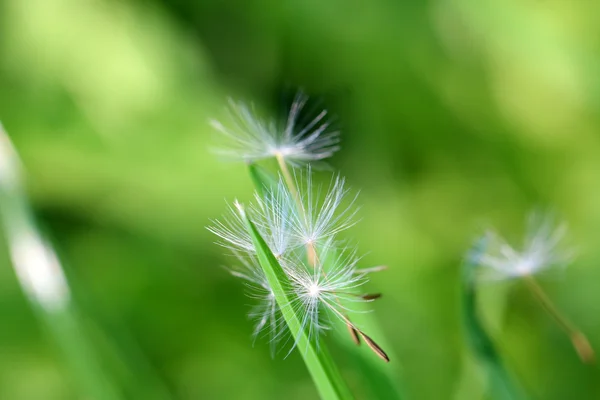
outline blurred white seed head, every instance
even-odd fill
[[[329,123],[326,118],[328,112],[324,110],[303,125],[300,119],[300,113],[305,106],[308,98],[305,94],[299,92],[294,99],[284,126],[280,127],[274,120],[265,120],[259,117],[254,107],[230,99],[229,104],[230,122],[225,124],[213,119],[210,124],[221,134],[227,143],[217,152],[229,158],[250,162],[273,157],[281,157],[289,164],[293,166],[300,166],[313,162],[317,162],[330,157],[339,149],[339,132],[329,130]]]
[[[55,311],[64,307],[70,299],[70,292],[61,266],[51,246],[45,243],[27,216],[20,210],[16,211],[3,203],[1,211],[11,258],[18,279],[25,292],[33,302],[40,305],[47,311]],[[0,189],[4,196],[16,198],[20,203],[26,201],[19,189],[21,176],[20,169],[20,160],[8,136],[0,123]]]
[[[63,272],[59,262],[52,248],[41,240],[37,234],[26,229],[12,233],[9,238],[9,245],[12,261],[18,278],[23,288],[32,301],[40,305],[47,311],[56,311],[65,307],[70,298],[70,292]]]
[[[347,314],[354,311],[348,308],[349,302],[366,301],[361,296],[356,294],[357,289],[368,281],[364,275],[356,274],[356,265],[359,260],[354,250],[336,248],[330,243],[322,247],[314,266],[308,266],[299,259],[287,260],[285,262],[287,272],[291,282],[295,302],[289,306],[302,310],[302,329],[307,329],[310,338],[316,340],[323,331],[331,328],[331,318],[337,318],[348,324],[350,323]]]
[[[301,245],[323,244],[329,242],[341,232],[353,226],[357,222],[356,217],[359,208],[355,206],[357,195],[349,197],[349,189],[345,187],[345,179],[339,175],[332,177],[328,188],[325,191],[321,185],[313,186],[310,167],[305,175],[301,174],[296,175],[296,183],[300,197],[300,205],[302,209],[293,214],[291,226],[295,241]],[[285,191],[286,187],[283,181],[279,181],[280,191]],[[288,189],[288,196],[292,196]]]
[[[493,231],[487,233],[487,250],[475,260],[481,269],[481,275],[483,279],[496,280],[511,279],[540,273],[554,267],[564,267],[573,257],[573,251],[563,249],[560,245],[565,236],[567,229],[564,223],[556,225],[550,215],[542,216],[534,213],[529,220],[528,231],[522,246],[517,248],[510,245],[498,234]]]
[[[2,124],[0,122],[0,187],[7,189],[11,189],[17,186],[20,180],[20,162],[11,142],[3,128]]]
[[[331,327],[330,318],[340,318],[348,326],[353,326],[346,315],[353,310],[347,309],[348,301],[369,301],[377,297],[365,297],[356,293],[358,287],[367,281],[365,273],[356,270],[358,258],[354,249],[341,247],[336,235],[352,225],[356,211],[353,205],[355,199],[350,199],[344,208],[342,202],[348,191],[344,186],[344,180],[338,176],[333,177],[327,191],[320,187],[313,188],[310,172],[306,176],[296,175],[300,195],[298,199],[287,187],[283,178],[271,188],[265,190],[263,195],[255,194],[255,204],[245,208],[237,203],[229,209],[229,214],[220,221],[215,221],[208,229],[219,237],[219,244],[229,249],[242,266],[230,270],[233,275],[244,280],[251,290],[251,295],[257,302],[250,315],[257,321],[254,330],[255,336],[265,331],[272,342],[272,351],[289,333],[282,317],[281,307],[291,307],[302,316],[301,325],[309,334],[310,339],[318,342],[319,334]],[[267,279],[256,258],[256,251],[245,222],[246,215],[250,218],[289,278],[290,284],[288,298],[294,299],[291,304],[278,305]]]

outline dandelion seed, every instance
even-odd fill
[[[357,195],[350,199],[347,204],[343,205],[344,200],[348,197],[349,190],[345,186],[345,179],[339,176],[333,177],[328,188],[324,194],[321,186],[313,187],[310,167],[305,178],[301,175],[296,177],[296,184],[301,195],[298,200],[300,210],[292,215],[291,226],[292,234],[299,245],[314,247],[318,244],[329,242],[339,233],[351,227],[357,222],[355,218],[358,208],[354,206]],[[279,190],[288,194],[289,202],[293,202],[293,195],[281,179],[279,185]]]
[[[346,326],[348,330],[352,340],[356,345],[360,345],[360,337],[358,332],[356,328],[350,323],[346,323]]]
[[[355,218],[358,208],[354,206],[356,196],[350,199],[347,205],[341,205],[350,192],[345,186],[345,180],[337,175],[333,178],[327,191],[323,194],[320,186],[315,189],[312,186],[312,180],[309,169],[305,182],[300,183],[300,176],[297,181],[303,192],[298,204],[282,177],[276,186],[267,190],[264,195],[255,194],[256,205],[251,206],[248,210],[260,233],[275,256],[279,258],[300,247],[308,247],[312,252],[320,244],[329,242],[332,247],[333,240],[340,232],[356,224]],[[255,252],[254,244],[239,213],[230,206],[229,211],[221,220],[215,220],[207,229],[219,237],[218,244],[231,250],[240,251],[250,254]],[[314,264],[313,256],[309,255],[309,260]]]
[[[329,123],[326,119],[328,111],[324,110],[303,126],[299,120],[299,116],[306,104],[308,97],[300,91],[296,96],[291,107],[284,127],[280,128],[275,122],[262,119],[258,116],[253,106],[248,106],[243,103],[230,100],[230,110],[232,126],[228,127],[216,120],[211,121],[211,125],[224,136],[228,143],[227,148],[219,151],[222,155],[247,162],[252,162],[273,157],[281,157],[292,166],[299,167],[307,164],[321,161],[332,156],[339,148],[339,132],[329,130]]]
[[[490,238],[488,246],[489,250],[484,254],[475,256],[474,261],[488,273],[486,277],[497,280],[521,278],[541,305],[556,322],[561,329],[567,334],[580,358],[583,362],[590,363],[595,360],[595,353],[585,335],[568,319],[557,308],[534,278],[534,275],[553,267],[566,265],[567,261],[572,260],[572,252],[559,251],[558,247],[566,232],[566,228],[564,224],[554,227],[551,219],[547,217],[540,219],[539,215],[533,215],[530,219],[530,229],[521,252],[514,249],[496,234],[489,234]]]
[[[264,195],[255,194],[256,205],[251,206],[248,211],[252,217],[259,232],[277,259],[282,257],[292,245],[292,237],[290,233],[290,223],[293,205],[289,203],[288,196],[276,189],[266,191]],[[215,219],[212,226],[206,228],[221,239],[216,243],[235,252],[242,252],[249,254],[255,254],[255,246],[242,217],[246,211],[236,202],[234,206],[237,210],[230,206],[228,212],[221,221]]]
[[[213,225],[206,227],[209,231],[219,237],[220,240],[215,243],[230,250],[233,252],[243,252],[247,254],[251,254],[255,253],[255,249],[254,244],[247,230],[244,222],[240,213],[230,206],[227,213],[222,220],[212,220]]]
[[[363,339],[371,349],[372,350],[382,359],[387,362],[391,361],[390,360],[388,356],[384,350],[371,338],[367,335],[362,332],[360,332]]]
[[[275,345],[288,333],[282,312],[288,307],[300,320],[299,332],[293,336],[298,338],[308,336],[309,342],[318,345],[321,333],[331,328],[331,318],[339,319],[346,325],[353,341],[358,345],[363,340],[382,359],[389,361],[382,349],[349,319],[352,302],[369,302],[381,297],[379,293],[367,294],[357,293],[357,289],[367,281],[365,274],[383,269],[376,267],[357,272],[356,265],[359,259],[354,250],[341,247],[336,237],[339,232],[353,225],[356,211],[353,198],[347,207],[340,207],[348,191],[344,186],[344,180],[338,176],[333,178],[328,190],[322,193],[321,186],[313,191],[310,169],[307,178],[300,186],[304,194],[296,199],[282,177],[274,187],[268,189],[261,195],[255,194],[255,204],[246,209],[236,202],[222,221],[215,221],[208,229],[220,238],[220,244],[231,250],[244,267],[232,270],[232,274],[246,281],[258,302],[250,315],[256,320],[255,335],[267,330],[271,339],[273,352]],[[257,262],[255,246],[245,223],[246,216],[253,221],[257,230],[281,266],[287,278],[284,296],[273,293],[263,270]],[[291,299],[288,304],[277,304],[283,298]],[[295,340],[290,352],[299,344]]]
[[[291,234],[291,222],[295,207],[288,195],[277,186],[276,188],[267,190],[263,196],[255,192],[255,199],[258,206],[252,207],[253,211],[254,221],[258,229],[276,258],[282,258],[290,248],[294,247],[293,238]]]
[[[517,278],[536,274],[552,267],[565,265],[572,257],[572,252],[559,250],[559,243],[565,236],[566,228],[564,224],[554,227],[549,217],[540,220],[539,216],[532,216],[528,235],[521,250],[514,248],[497,234],[493,232],[488,233],[489,239],[488,251],[476,260],[478,265],[484,268],[482,277],[486,279],[497,280]]]
[[[371,294],[367,294],[361,295],[361,298],[366,301],[372,301],[378,299],[382,297],[382,294],[380,293],[375,293]]]
[[[330,317],[341,319],[346,324],[355,343],[359,344],[358,334],[362,335],[361,331],[349,320],[346,314],[354,311],[348,307],[348,303],[365,301],[361,296],[355,293],[357,288],[366,283],[366,279],[353,273],[358,259],[353,251],[340,251],[329,244],[323,247],[318,263],[313,267],[307,266],[299,260],[286,260],[286,271],[289,276],[297,304],[291,304],[293,308],[303,310],[302,329],[308,329],[309,336],[318,342],[318,336],[324,331],[330,329]],[[327,270],[320,260],[328,260]]]

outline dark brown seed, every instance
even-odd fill
[[[360,334],[372,351],[374,352],[382,359],[386,362],[389,362],[390,360],[386,353],[384,352],[382,348],[367,335],[362,332],[359,331]]]
[[[356,329],[351,323],[347,322],[346,325],[353,341],[356,345],[360,345],[360,338],[358,333]]]
[[[380,293],[374,293],[372,294],[365,294],[360,297],[365,300],[373,300],[378,299],[382,297],[382,294]]]

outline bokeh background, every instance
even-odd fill
[[[533,208],[550,208],[569,223],[571,241],[580,255],[559,277],[539,280],[558,306],[600,347],[600,246],[600,2],[573,0],[518,0],[340,1],[267,1],[1,0],[0,5],[0,118],[21,156],[27,175],[27,190],[39,222],[62,259],[87,333],[104,359],[106,373],[131,399],[309,399],[317,396],[299,354],[272,359],[263,339],[252,346],[248,299],[241,284],[219,267],[227,262],[205,226],[225,211],[225,199],[250,199],[252,188],[243,164],[224,163],[209,151],[215,139],[207,120],[223,116],[227,96],[252,101],[276,116],[282,92],[301,87],[323,101],[342,129],[343,149],[330,162],[360,194],[361,222],[345,234],[366,254],[363,265],[389,264],[389,271],[373,276],[370,288],[385,295],[373,308],[398,358],[399,376],[415,399],[483,399],[483,376],[473,364],[463,342],[460,321],[459,264],[474,236],[493,226],[517,242],[522,237],[526,214]],[[500,283],[481,287],[481,311],[510,368],[535,399],[600,399],[600,370],[580,362],[567,339],[521,284]],[[0,255],[0,398],[10,400],[86,399],[73,372],[19,287],[2,241]],[[349,380],[357,372],[340,365]]]

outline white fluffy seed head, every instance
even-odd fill
[[[315,245],[330,242],[341,232],[353,226],[357,222],[356,217],[359,208],[355,206],[357,195],[349,196],[349,189],[345,187],[345,179],[338,175],[332,177],[328,188],[325,191],[321,185],[313,186],[310,167],[305,174],[296,175],[296,183],[300,197],[301,210],[293,214],[291,225],[292,231],[295,241],[302,245]],[[281,191],[285,191],[286,187],[283,181],[280,181]],[[293,195],[288,192],[289,197]]]
[[[230,123],[224,124],[215,120],[211,120],[211,125],[221,134],[225,141],[224,147],[217,152],[229,158],[250,162],[280,156],[289,164],[293,166],[302,166],[307,164],[321,161],[332,156],[339,148],[339,132],[330,130],[326,110],[321,111],[318,115],[303,125],[299,118],[301,111],[305,107],[308,97],[300,91],[295,97],[287,117],[285,125],[281,127],[273,120],[267,120],[259,117],[253,105],[249,106],[241,102],[229,101]]]
[[[272,351],[285,338],[289,338],[285,322],[282,318],[282,309],[290,307],[301,316],[301,327],[317,345],[320,334],[331,327],[330,318],[337,318],[352,326],[346,315],[352,311],[348,305],[358,301],[370,301],[356,292],[357,288],[366,282],[365,274],[355,270],[358,259],[354,250],[341,247],[337,234],[354,224],[356,209],[353,205],[355,197],[345,201],[348,191],[345,187],[343,178],[334,175],[326,191],[321,186],[313,187],[310,169],[306,175],[296,175],[296,183],[299,190],[298,197],[288,188],[283,178],[274,186],[255,196],[255,203],[243,209],[237,202],[230,208],[228,216],[220,221],[215,221],[208,229],[220,238],[219,244],[231,250],[242,266],[231,270],[232,274],[244,280],[251,290],[251,296],[258,301],[250,316],[256,320],[254,335],[267,332],[272,344]],[[278,260],[290,281],[290,286],[284,289],[292,300],[291,304],[279,305],[264,273],[256,259],[256,250],[244,220],[246,216],[252,221],[273,254]]]
[[[487,247],[485,253],[481,254],[476,261],[480,268],[482,280],[501,280],[517,278],[542,272],[554,267],[563,267],[571,260],[573,255],[572,251],[561,249],[560,244],[567,232],[565,223],[556,226],[550,216],[542,216],[535,214],[530,217],[528,232],[521,248],[516,248],[507,243],[502,237],[495,232],[491,231],[487,233]]]
[[[282,177],[274,187],[265,190],[264,194],[255,193],[255,203],[243,211],[248,214],[276,258],[286,257],[289,253],[306,246],[333,245],[338,234],[356,223],[356,214],[359,208],[355,206],[356,196],[350,197],[344,178],[334,175],[326,191],[322,186],[313,187],[310,168],[307,173],[296,175],[296,184],[299,188],[300,198],[296,199],[287,186]],[[255,254],[255,248],[242,217],[239,203],[235,202],[236,206],[229,208],[229,212],[220,220],[216,220],[207,229],[220,238],[217,244],[229,249],[250,254]]]
[[[359,260],[354,250],[337,248],[329,243],[317,250],[318,255],[315,266],[308,265],[299,258],[284,260],[285,268],[290,280],[295,302],[289,306],[301,311],[302,318],[301,322],[302,328],[307,330],[311,339],[318,341],[318,337],[323,331],[331,328],[331,318],[339,319],[346,323],[348,322],[347,315],[354,312],[348,305],[354,302],[364,302],[363,298],[356,293],[358,288],[368,281],[364,275],[356,274],[356,265]]]

